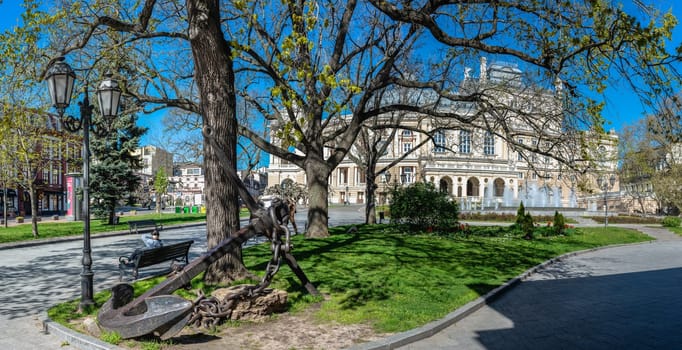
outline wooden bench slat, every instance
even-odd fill
[[[190,240],[188,241],[166,245],[161,247],[141,250],[135,252],[129,256],[120,256],[119,261],[120,280],[122,280],[126,268],[132,268],[133,272],[133,278],[137,279],[139,269],[142,268],[159,264],[167,261],[171,261],[171,264],[176,261],[182,261],[186,264],[189,263],[188,258],[189,250],[194,241]]]

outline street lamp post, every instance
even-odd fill
[[[92,264],[90,238],[90,213],[89,180],[90,155],[89,148],[89,132],[93,131],[96,135],[103,136],[109,132],[109,128],[118,111],[121,92],[116,81],[111,79],[111,75],[107,75],[106,79],[101,82],[96,92],[98,99],[101,114],[105,122],[104,125],[92,121],[92,111],[94,107],[90,104],[86,85],[83,100],[78,103],[80,107],[80,118],[64,115],[65,109],[69,106],[76,77],[75,73],[68,64],[64,62],[64,58],[60,57],[49,69],[46,75],[46,79],[52,103],[57,110],[63,127],[70,132],[74,133],[83,130],[83,212],[84,220],[82,270],[81,275],[81,297],[80,306],[81,310],[94,304],[93,295],[93,273],[91,269]]]
[[[604,207],[605,219],[604,224],[606,228],[608,225],[608,206],[607,195],[609,190],[613,188],[616,179],[614,174],[612,174],[607,180],[606,176],[600,176],[597,180],[598,185],[602,190],[604,194]]]

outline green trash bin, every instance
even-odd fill
[[[183,213],[189,213],[189,209],[191,208],[187,207],[183,207]]]
[[[192,213],[198,213],[199,211],[199,207],[197,206],[193,206],[192,209]]]
[[[176,205],[175,209],[175,213],[178,214],[182,212],[181,209],[181,207],[177,207]]]

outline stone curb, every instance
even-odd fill
[[[78,332],[51,320],[46,315],[43,321],[43,327],[45,332],[56,336],[66,341],[69,345],[82,350],[126,350],[122,348],[112,344],[107,343],[91,336]]]
[[[79,241],[83,239],[83,235],[72,235],[74,236],[69,236],[49,238],[44,238],[31,241],[27,241],[8,243],[0,243],[0,250],[2,250],[29,247],[59,242]],[[108,237],[130,235],[129,230],[123,230],[119,231],[114,231],[91,234],[91,239],[105,238]],[[206,225],[205,221],[200,222],[174,225],[165,226],[164,229],[171,229],[191,227]]]
[[[650,244],[656,240],[649,240],[651,241],[626,244],[620,244],[598,247],[564,254],[546,261],[527,270],[518,276],[510,280],[482,296],[470,302],[448,314],[443,318],[414,329],[396,334],[376,341],[355,345],[345,350],[391,350],[432,336],[446,328],[458,322],[509,290],[517,284],[525,280],[534,273],[563,260],[567,258],[604,249],[641,244]]]

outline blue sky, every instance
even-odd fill
[[[606,106],[603,114],[609,123],[606,126],[607,130],[613,128],[617,131],[621,130],[623,125],[632,124],[647,112],[636,96],[631,93],[631,87],[624,85],[619,85],[616,83],[610,86],[606,92]],[[0,13],[2,14],[0,18],[0,32],[19,24],[21,10],[21,0],[0,0]],[[672,42],[673,46],[678,46],[682,40],[682,0],[645,0],[646,3],[655,3],[660,9],[665,10],[672,9],[673,14],[677,17],[680,23],[673,34]],[[161,113],[156,113],[152,115],[141,115],[139,120],[141,124],[151,129],[142,141],[143,144],[148,144],[163,137],[162,133]]]

